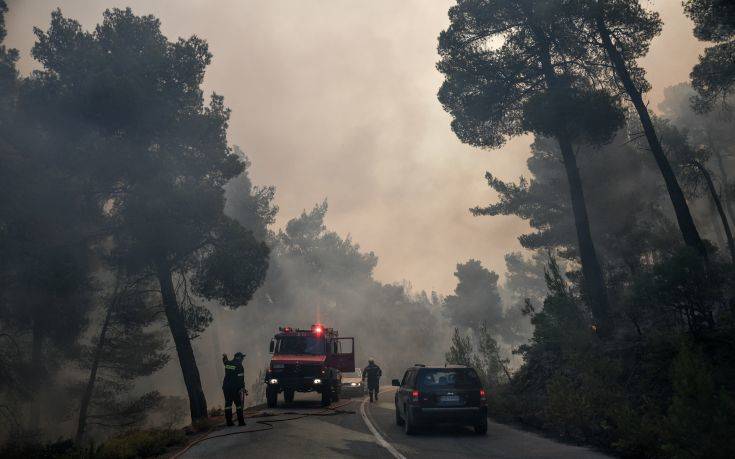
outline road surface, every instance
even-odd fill
[[[295,457],[446,458],[458,457],[525,458],[601,458],[608,457],[588,449],[559,443],[534,434],[490,421],[487,436],[478,436],[469,428],[442,426],[423,431],[415,436],[406,436],[394,421],[393,388],[384,388],[379,402],[371,404],[362,398],[344,399],[333,404],[330,410],[322,409],[315,394],[297,394],[293,406],[265,410],[266,416],[247,419],[248,426],[224,428],[211,433],[207,439],[190,447],[181,457],[188,458],[218,458],[253,457],[258,458]]]

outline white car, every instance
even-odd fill
[[[366,391],[366,384],[363,384],[361,370],[357,368],[354,373],[343,373],[342,378],[341,395],[345,397],[356,396],[362,396]]]

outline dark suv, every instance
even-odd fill
[[[404,427],[406,434],[414,434],[418,427],[429,424],[450,423],[474,426],[476,433],[483,435],[487,433],[487,413],[486,394],[479,377],[474,369],[464,366],[428,367],[420,364],[406,370],[402,380],[393,380],[392,385],[399,387],[395,395],[395,408],[396,424]]]

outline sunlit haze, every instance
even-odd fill
[[[36,65],[29,54],[34,38],[31,27],[47,28],[52,8],[59,7],[66,16],[79,20],[85,28],[94,28],[106,8],[131,6],[135,14],[152,14],[160,18],[168,39],[195,34],[207,40],[214,58],[206,77],[205,88],[223,95],[232,112],[230,142],[241,147],[253,162],[251,175],[256,184],[277,186],[278,226],[326,198],[329,203],[327,225],[342,235],[349,235],[364,248],[380,257],[375,277],[383,282],[410,281],[415,288],[450,293],[457,282],[452,274],[457,263],[474,257],[499,273],[504,271],[503,255],[521,247],[516,239],[528,226],[516,217],[472,217],[467,209],[496,199],[482,177],[487,169],[506,181],[524,174],[529,138],[515,139],[499,151],[483,151],[461,144],[450,130],[450,119],[435,97],[442,78],[435,68],[437,36],[448,24],[449,0],[373,0],[369,1],[235,0],[103,1],[9,0],[7,44],[21,50],[20,72],[26,74]],[[653,88],[648,99],[654,111],[665,87],[685,81],[703,46],[691,34],[691,22],[684,17],[679,0],[648,1],[648,6],[660,12],[665,23],[662,35],[655,39],[649,56],[643,61]]]

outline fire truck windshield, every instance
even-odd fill
[[[312,336],[284,336],[278,338],[275,353],[278,354],[289,354],[312,355],[325,355],[325,339]]]

